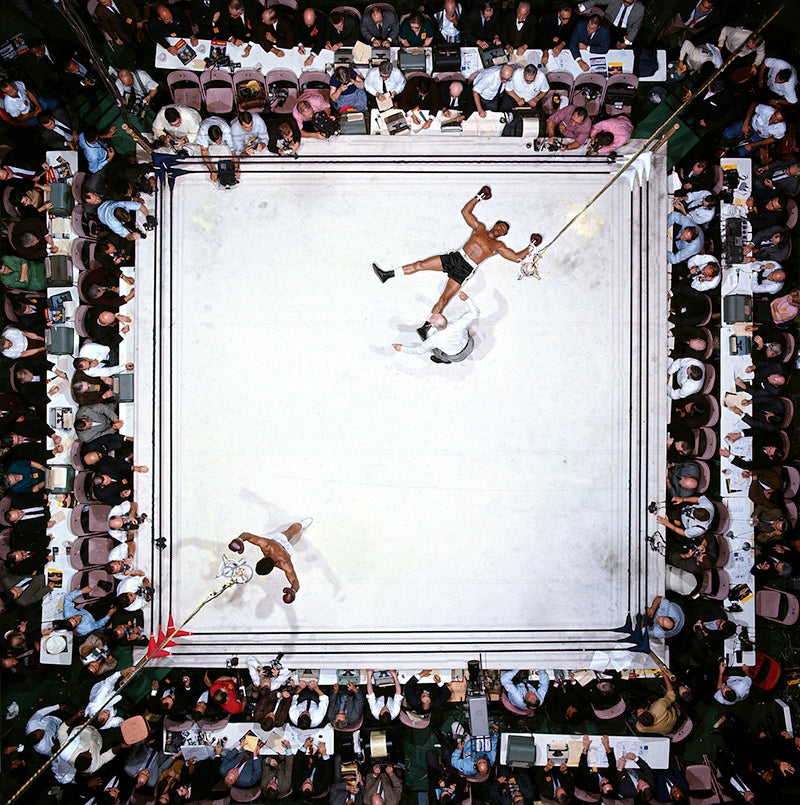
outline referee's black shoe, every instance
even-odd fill
[[[422,341],[427,340],[428,334],[433,327],[430,321],[426,321],[422,326],[416,329],[416,331],[421,339]]]

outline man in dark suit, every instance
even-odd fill
[[[416,76],[408,80],[405,87],[397,99],[398,107],[406,111],[416,108],[431,112],[432,116],[436,115],[440,107],[439,93],[432,79],[428,76]]]
[[[37,117],[39,125],[35,130],[46,149],[51,150],[65,149],[77,150],[77,142],[79,127],[79,123],[76,117],[67,109],[60,108],[52,112],[42,112]]]
[[[221,9],[223,4],[222,0],[191,0],[191,19],[196,31],[196,35],[201,38],[208,39],[212,39],[217,38],[219,31],[219,18],[221,14]]]
[[[328,18],[326,34],[326,48],[330,50],[335,51],[342,47],[352,47],[358,39],[359,35],[359,28],[357,20],[352,15],[337,11],[332,11]]]
[[[319,53],[325,47],[327,28],[327,20],[324,14],[317,9],[307,8],[301,12],[296,12],[294,22],[294,34],[295,44],[299,49],[302,55],[307,51],[314,55]]]
[[[637,798],[641,801],[649,801],[653,798],[655,785],[655,778],[652,770],[644,760],[629,752],[619,759],[618,766],[618,775],[616,787],[618,794],[624,798]],[[630,763],[635,763],[635,776],[630,774],[629,767]]]
[[[174,16],[169,6],[161,4],[154,9],[149,22],[149,28],[152,38],[160,45],[174,54],[178,51],[173,49],[168,38],[182,38],[188,40],[193,47],[199,42],[194,35],[188,16],[183,12],[178,12],[177,16]]]
[[[439,82],[439,98],[440,108],[443,113],[443,123],[450,122],[459,122],[469,117],[475,110],[474,102],[471,92],[466,89],[464,82],[457,80],[450,82]]]
[[[258,17],[255,7],[247,0],[229,0],[221,9],[218,23],[220,38],[230,42],[237,46],[252,40],[254,27]]]
[[[399,21],[395,12],[389,9],[385,10],[376,7],[371,10],[371,14],[362,16],[360,28],[363,40],[375,47],[387,47],[397,43],[399,31]]]
[[[254,28],[253,41],[260,45],[266,52],[272,52],[277,56],[283,56],[283,49],[290,49],[294,47],[294,31],[292,23],[287,17],[280,13],[273,7],[263,10],[259,21]]]
[[[536,788],[540,795],[559,803],[571,801],[574,791],[575,783],[572,775],[565,762],[556,767],[552,760],[548,760],[547,764],[543,767],[537,767],[534,771],[534,779]]]
[[[584,72],[589,70],[589,64],[584,61],[581,56],[581,50],[588,50],[592,53],[601,54],[607,53],[611,46],[611,38],[609,28],[604,24],[600,15],[593,14],[587,18],[581,19],[577,24],[572,34],[570,42],[570,51],[581,68]]]
[[[671,49],[680,47],[686,39],[695,40],[698,36],[718,27],[722,21],[723,3],[719,0],[683,0],[678,11],[658,34],[658,40],[662,41]]]
[[[312,750],[313,742],[313,737],[308,737],[303,748],[311,749],[311,755],[302,750],[295,753],[292,772],[294,794],[305,798],[322,796],[329,788],[332,778],[332,771],[333,761],[327,750],[325,743],[321,740]]]
[[[500,18],[491,0],[484,0],[475,7],[469,10],[464,16],[464,40],[466,45],[479,47],[484,50],[490,47],[501,45],[500,32]]]
[[[577,23],[577,16],[569,3],[563,3],[556,12],[551,11],[540,18],[537,36],[537,44],[544,51],[551,50],[560,46],[562,48],[569,44],[572,33]]]
[[[509,54],[513,52],[519,55],[524,54],[528,48],[534,47],[536,35],[536,25],[535,20],[531,13],[531,8],[529,2],[520,2],[517,6],[514,15],[509,15],[502,27],[500,37],[502,42]]]
[[[593,5],[605,9],[605,18],[609,24],[612,35],[612,43],[614,47],[619,49],[630,47],[638,34],[644,18],[645,9],[641,0],[595,0]]]
[[[137,6],[130,0],[99,0],[94,15],[95,21],[100,30],[107,34],[115,44],[136,47],[139,43],[139,31],[145,25]]]

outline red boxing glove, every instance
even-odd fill
[[[542,235],[538,233],[533,233],[530,238],[530,242],[536,247],[540,246],[543,241]]]
[[[244,543],[241,539],[237,537],[230,542],[228,546],[230,550],[240,554],[244,552]]]
[[[488,185],[484,185],[478,192],[477,197],[481,200],[487,200],[492,197],[492,193],[491,189]]]
[[[291,587],[287,587],[283,589],[283,601],[288,604],[292,603],[296,597],[296,593]]]

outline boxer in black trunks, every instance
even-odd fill
[[[480,264],[488,258],[497,254],[512,262],[520,263],[528,256],[530,247],[514,252],[499,239],[509,232],[509,224],[503,221],[497,221],[490,230],[474,216],[473,211],[479,201],[491,199],[491,189],[487,186],[483,186],[477,195],[468,201],[461,211],[463,218],[473,231],[468,240],[460,250],[442,255],[438,255],[403,266],[399,269],[390,271],[381,270],[374,262],[372,268],[382,283],[399,273],[410,274],[424,270],[442,271],[448,276],[448,280],[440,298],[432,309],[431,314],[441,313],[452,298]],[[432,325],[427,320],[424,325],[417,330],[421,338],[425,339]],[[535,246],[541,245],[542,236],[535,233],[531,237],[531,243]]]

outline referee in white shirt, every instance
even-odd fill
[[[467,304],[468,311],[450,323],[442,314],[433,314],[428,318],[435,329],[426,341],[414,346],[408,346],[397,343],[392,345],[396,351],[411,354],[423,354],[430,352],[431,361],[444,364],[463,362],[474,350],[474,341],[470,328],[480,315],[477,307],[463,290],[458,292],[458,297]]]

